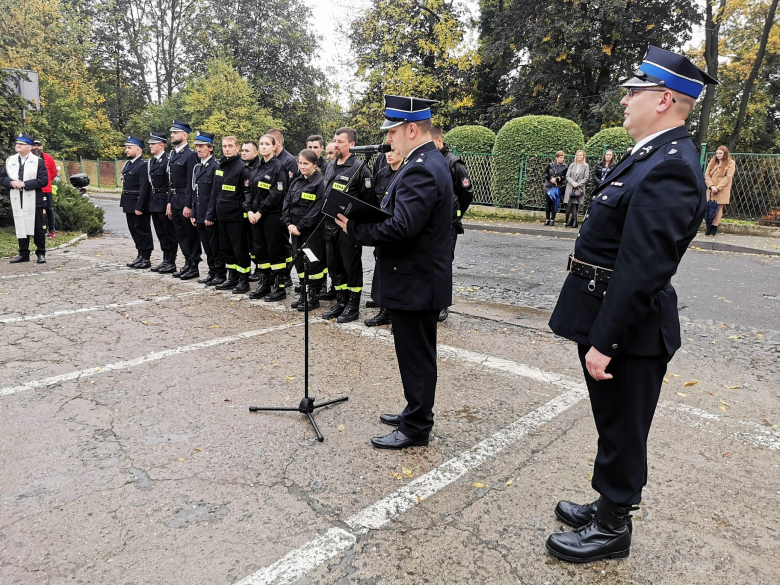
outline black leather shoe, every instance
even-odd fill
[[[370,299],[370,300],[367,301],[365,307],[368,308],[379,308],[379,304],[374,301]]]
[[[568,501],[561,501],[556,505],[555,512],[556,517],[562,522],[567,525],[574,528],[582,528],[591,522],[596,513],[599,499],[589,504],[581,505]]]
[[[37,259],[36,263],[39,264],[45,264],[46,262],[46,260],[45,255],[41,254],[39,255],[37,255]]]
[[[172,274],[176,272],[177,268],[175,264],[173,263],[165,263],[158,271],[158,273],[163,274]]]
[[[360,318],[359,307],[361,292],[349,292],[349,299],[341,315],[338,316],[337,323],[348,323],[356,320]]]
[[[126,266],[132,268],[141,260],[142,260],[141,256],[137,256],[133,261],[126,263]]]
[[[323,313],[321,318],[328,320],[336,318],[340,316],[344,312],[346,304],[346,294],[342,291],[337,291],[337,299],[335,304],[331,307],[329,311]]]
[[[391,318],[389,309],[385,308],[380,308],[380,311],[374,316],[365,320],[364,323],[367,327],[371,327],[391,324]]]
[[[449,313],[449,309],[445,307],[445,308],[441,310],[438,317],[438,321],[441,322],[445,321],[447,318]]]
[[[240,274],[237,285],[232,289],[232,294],[244,294],[250,291],[249,276],[248,272],[245,274]]]
[[[305,298],[305,294],[300,291],[300,290],[294,291],[299,294],[298,298],[290,304],[290,308],[294,309],[298,309],[298,308],[303,306]],[[300,286],[295,288],[300,289]]]
[[[24,256],[20,254],[16,257],[10,260],[10,263],[14,263],[29,262],[29,256]]]
[[[320,300],[332,300],[336,298],[337,296],[337,292],[334,288],[332,284],[331,287],[324,292],[319,295]]]
[[[148,269],[152,266],[150,260],[144,259],[143,259],[132,267],[135,269]]]
[[[375,447],[381,449],[400,450],[408,447],[421,446],[426,446],[430,443],[428,438],[419,440],[410,438],[399,431],[395,430],[389,434],[381,437],[375,437],[371,439],[371,444]]]
[[[249,298],[255,300],[262,298],[271,292],[272,277],[269,272],[261,272],[259,281],[256,290],[250,293]]]
[[[546,543],[546,548],[553,555],[563,560],[576,563],[585,563],[605,559],[614,559],[627,558],[630,552],[631,538],[631,533],[628,528],[627,522],[602,521],[596,515],[590,523],[579,529],[568,532],[551,534]]]
[[[175,272],[171,275],[175,278],[179,278],[184,274],[185,274],[190,271],[191,265],[189,261],[190,260],[187,260],[180,271],[176,272]]]
[[[310,291],[309,294],[308,306],[308,310],[311,311],[316,309],[320,307],[320,303],[319,299],[314,291]],[[298,312],[305,312],[306,308],[303,302],[301,302],[297,307]]]
[[[181,280],[189,280],[199,278],[200,274],[197,266],[193,266],[186,272],[181,274],[180,277]]]
[[[228,290],[233,288],[238,285],[239,281],[238,274],[235,269],[229,269],[227,279],[223,282],[215,286],[215,290]]]
[[[398,427],[401,423],[401,419],[400,415],[386,414],[381,414],[379,418],[381,422],[390,426]]]
[[[213,276],[211,280],[206,283],[207,286],[215,286],[215,287],[222,284],[226,281],[226,275],[220,274],[218,274]]]
[[[160,271],[160,269],[167,265],[167,261],[165,259],[157,265],[152,267],[151,266],[151,271],[158,272]]]
[[[257,265],[255,269],[249,277],[249,282],[258,282],[260,279],[263,272]]]
[[[285,276],[281,274],[272,277],[274,283],[273,288],[268,294],[263,297],[264,302],[274,302],[282,300],[286,298]]]
[[[214,273],[211,271],[209,271],[206,276],[206,277],[200,279],[199,278],[197,282],[200,284],[208,285],[208,284],[214,277]]]

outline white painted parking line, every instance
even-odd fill
[[[72,272],[76,272],[89,270],[93,270],[97,268],[106,268],[101,273],[118,271],[120,270],[129,272],[133,270],[121,264],[115,263],[103,263],[90,266],[75,268],[67,268],[37,272],[0,276],[0,280],[16,279],[67,273]]]
[[[172,299],[203,294],[207,290],[199,290],[171,295],[142,299],[121,303],[114,303],[76,309],[67,309],[45,314],[40,314],[23,316],[0,319],[0,325],[5,324],[30,321],[53,318],[69,315],[83,313],[88,313],[119,308],[129,307],[154,302],[161,302]]]
[[[473,447],[423,475],[344,521],[347,528],[333,527],[320,536],[289,553],[274,563],[238,581],[236,585],[282,585],[291,584],[338,554],[351,548],[356,542],[358,536],[381,527],[464,476],[471,470],[516,444],[520,439],[558,416],[585,398],[587,394],[584,383],[577,388],[567,391],[551,400],[539,408],[527,414]]]
[[[172,349],[152,353],[129,360],[111,363],[103,366],[90,368],[25,383],[20,385],[0,388],[0,397],[34,389],[52,386],[69,381],[127,368],[162,359],[172,356],[217,346],[282,330],[303,325],[299,323],[291,323],[242,333],[236,335],[218,338]]]

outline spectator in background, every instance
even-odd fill
[[[322,152],[324,149],[324,138],[320,135],[312,135],[307,138],[306,145],[306,149],[311,150],[317,155],[317,168],[323,173],[325,165],[329,162],[322,156]],[[300,162],[300,155],[299,160]]]
[[[726,146],[719,146],[715,154],[709,162],[705,174],[705,180],[707,188],[707,200],[716,202],[718,206],[717,214],[705,233],[705,235],[715,236],[722,216],[724,208],[730,201],[730,193],[733,176],[735,172],[735,162]]]
[[[608,174],[612,171],[615,166],[615,162],[614,151],[611,149],[607,149],[604,153],[602,160],[595,165],[592,176],[594,183],[594,188],[604,182]]]
[[[328,162],[333,161],[336,157],[336,151],[335,144],[334,142],[330,142],[326,147],[326,155]]]
[[[589,165],[586,161],[586,156],[584,150],[578,150],[575,155],[575,160],[573,164],[568,167],[566,178],[566,189],[564,199],[564,203],[567,205],[565,226],[574,228],[578,227],[577,217],[579,204],[581,203],[584,197],[585,187],[590,175],[590,169]]]
[[[557,211],[557,206],[560,201],[560,195],[556,202],[552,200],[548,194],[550,190],[556,187],[560,189],[563,186],[568,168],[565,162],[565,152],[559,150],[555,155],[555,159],[550,163],[545,171],[544,176],[545,207],[546,217],[545,225],[554,226],[554,222]]]
[[[43,145],[41,140],[36,138],[33,142],[33,146],[32,153],[40,158],[43,158],[47,170],[48,178],[48,185],[42,189],[42,193],[47,194],[47,204],[45,217],[48,228],[47,229],[49,238],[54,238],[56,230],[52,188],[52,183],[57,175],[57,170],[56,163],[53,157],[43,151]]]

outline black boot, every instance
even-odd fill
[[[249,282],[259,282],[263,273],[262,268],[261,270],[259,266],[255,265],[255,269],[249,278]]]
[[[309,284],[308,305],[308,310],[312,310],[316,309],[320,307],[319,294],[321,288],[321,284]],[[301,302],[296,309],[301,312],[305,312],[305,307],[302,299]]]
[[[29,251],[26,255],[21,253],[14,258],[9,261],[9,263],[16,263],[29,262]]]
[[[270,293],[264,296],[263,300],[266,302],[274,302],[282,300],[286,298],[286,288],[285,283],[287,275],[283,272],[280,271],[272,276],[274,284]]]
[[[199,270],[198,263],[194,262],[190,262],[190,268],[186,272],[182,272],[180,276],[180,280],[189,280],[197,278],[200,276]]]
[[[200,279],[199,278],[197,282],[200,284],[208,285],[213,279],[215,275],[215,273],[210,269],[207,274],[206,277]]]
[[[240,273],[238,276],[238,282],[232,290],[232,294],[244,294],[250,291],[249,272],[244,273]]]
[[[711,225],[708,225],[704,234],[706,236],[707,236],[711,235],[712,227]]]
[[[151,251],[143,251],[141,254],[141,260],[133,267],[136,269],[143,269],[143,270],[151,268],[151,260],[150,262]]]
[[[228,270],[227,279],[222,283],[215,286],[215,290],[228,290],[233,288],[238,285],[239,281],[238,276],[238,272],[232,268]]]
[[[582,528],[591,522],[596,513],[599,499],[591,503],[583,505],[579,505],[568,501],[561,501],[556,505],[555,514],[558,519],[565,524],[574,528]]]
[[[271,275],[270,270],[265,270],[261,272],[259,283],[256,290],[250,293],[249,298],[252,299],[260,299],[262,298],[271,292]]]
[[[157,272],[161,271],[159,270],[164,267],[168,262],[169,253],[165,251],[163,251],[162,260],[158,265],[151,267],[151,271]]]
[[[133,261],[126,263],[126,266],[131,268],[135,268],[136,264],[143,259],[142,258],[140,254],[140,252],[135,259]]]
[[[336,292],[336,303],[331,307],[329,311],[323,313],[321,318],[329,320],[337,318],[344,312],[349,292],[340,290]]]
[[[390,324],[391,323],[390,310],[384,307],[380,307],[379,312],[374,316],[370,318],[365,320],[364,323],[367,327],[371,327]]]
[[[45,253],[36,253],[37,257],[37,264],[45,264],[46,262]]]
[[[717,235],[718,227],[720,226],[714,225],[713,224],[711,232],[711,236],[715,236]]]
[[[179,278],[184,274],[185,274],[190,270],[191,264],[189,259],[186,259],[184,264],[181,270],[173,273],[172,276],[175,278]]]
[[[635,506],[620,506],[603,497],[599,501],[597,510],[592,520],[586,525],[574,531],[569,532],[552,534],[547,540],[546,547],[549,552],[557,557],[570,562],[583,563],[604,559],[627,558],[629,554],[632,534],[629,528],[630,512],[639,509]]]
[[[164,265],[159,268],[158,272],[161,274],[165,274],[174,273],[176,270],[176,252],[168,252],[164,257]]]
[[[302,289],[302,286],[298,286],[296,291],[299,295],[297,299],[290,304],[290,308],[294,309],[298,309],[300,307],[302,311],[305,299],[305,293]]]
[[[215,272],[214,276],[205,284],[208,286],[215,286],[223,284],[226,280],[226,272]]]
[[[337,296],[337,292],[331,283],[329,290],[326,285],[325,288],[326,290],[319,295],[320,300],[334,300]],[[325,284],[327,283],[322,283]]]
[[[337,319],[337,323],[345,323],[357,320],[360,316],[359,307],[361,295],[361,291],[356,292],[351,292],[347,303],[343,312]]]
[[[441,322],[445,321],[447,318],[449,313],[449,309],[446,307],[442,309],[441,309],[438,317],[438,321]]]

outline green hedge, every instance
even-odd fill
[[[493,162],[493,178],[492,189],[494,200],[497,204],[515,207],[517,203],[520,171],[520,153],[531,155],[546,155],[561,150],[571,154],[585,146],[584,136],[579,126],[574,122],[560,117],[531,115],[511,120],[504,125],[497,135],[493,151],[493,155],[498,155]]]
[[[609,128],[602,130],[589,139],[585,147],[586,154],[589,156],[602,156],[605,147],[610,148],[616,151],[623,152],[629,147],[634,145],[635,142],[624,128],[621,126]]]
[[[496,134],[487,127],[475,125],[468,125],[454,128],[445,134],[444,140],[451,148],[455,148],[460,153],[491,153],[495,144]]]
[[[104,210],[96,206],[87,198],[82,196],[78,190],[67,184],[59,183],[57,187],[57,192],[54,196],[54,207],[56,218],[57,230],[69,231],[94,235],[102,232],[104,224]]]

